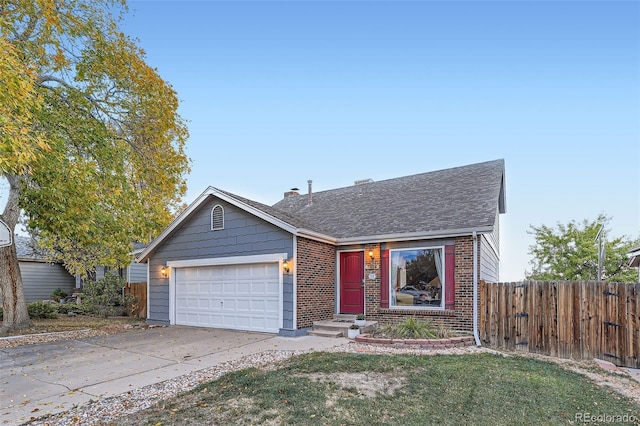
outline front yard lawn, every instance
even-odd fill
[[[549,362],[517,356],[504,357],[492,354],[420,356],[412,355],[379,355],[318,352],[296,357],[274,367],[264,370],[253,368],[227,374],[219,379],[122,419],[119,424],[170,425],[209,425],[213,424],[256,425],[431,425],[500,425],[581,424],[588,420],[605,419],[607,424],[637,424],[640,420],[640,406],[610,390],[600,387],[585,377]]]

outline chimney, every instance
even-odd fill
[[[369,178],[365,179],[363,179],[354,181],[354,185],[360,185],[369,183],[373,183],[374,182],[373,179]]]
[[[284,193],[284,198],[292,197],[293,196],[298,196],[299,194],[299,189],[297,188],[291,188],[291,190],[287,192]]]
[[[308,180],[308,205],[311,205],[312,203],[313,194],[312,193],[312,180]]]

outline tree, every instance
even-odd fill
[[[624,236],[615,238],[610,236],[610,231],[605,228],[611,219],[601,214],[593,221],[584,220],[581,224],[572,221],[565,225],[558,223],[556,229],[543,225],[536,227],[532,225],[529,233],[534,235],[536,243],[530,247],[529,253],[534,257],[530,262],[533,268],[531,272],[526,274],[528,279],[548,281],[561,280],[596,280],[598,268],[598,245],[596,239],[599,230],[603,228],[605,235],[604,243],[605,251],[602,280],[624,282],[635,282],[636,276],[636,271],[628,267],[627,253],[633,246],[638,245],[638,240],[633,241]]]
[[[188,135],[186,125],[177,112],[178,100],[175,91],[145,61],[145,53],[133,40],[120,31],[119,24],[126,9],[126,0],[0,0],[0,87],[0,173],[9,184],[8,201],[0,217],[11,229],[15,229],[20,211],[24,213],[30,230],[37,233],[41,245],[52,258],[63,262],[70,273],[83,275],[101,265],[116,267],[129,263],[132,242],[147,240],[167,226],[186,189],[184,176],[189,170],[189,161],[183,149]],[[3,330],[29,326],[15,247],[0,248],[0,284],[4,311]]]

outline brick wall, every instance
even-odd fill
[[[380,244],[369,244],[364,246],[365,262],[365,295],[367,319],[379,321],[381,325],[400,322],[410,316],[432,321],[435,324],[443,324],[457,331],[471,333],[473,328],[473,254],[473,241],[471,236],[455,238],[454,248],[455,256],[455,294],[454,309],[442,311],[426,310],[405,310],[389,308],[380,309],[380,293],[381,277],[380,272],[381,248]],[[310,327],[314,321],[331,319],[335,311],[336,289],[335,277],[336,273],[335,259],[336,253],[334,246],[298,237],[297,250],[297,304],[298,328]],[[478,268],[481,263],[478,258]],[[368,254],[371,250],[373,257]]]
[[[473,267],[473,241],[471,236],[455,238],[455,304],[453,310],[440,311],[426,310],[403,310],[390,308],[380,309],[380,245],[365,245],[365,274],[366,310],[368,319],[378,321],[381,325],[400,322],[410,316],[432,321],[435,324],[443,324],[457,331],[471,333],[473,328],[473,277],[472,273]],[[371,249],[374,254],[373,260],[368,256]],[[368,278],[371,273],[376,275],[375,279]]]
[[[336,271],[336,251],[335,246],[299,237],[297,241],[297,260],[296,264],[297,282],[297,329],[313,326],[314,321],[331,319],[335,313],[336,287],[335,281]]]
[[[365,311],[370,320],[376,320],[371,316],[378,314],[380,310],[380,292],[381,278],[380,271],[381,249],[380,244],[369,244],[364,247],[365,259],[365,269],[364,273],[365,277]],[[369,274],[375,274],[375,278],[371,279]],[[368,253],[373,252],[373,259]]]

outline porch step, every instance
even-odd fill
[[[333,320],[336,321],[348,321],[352,322],[356,320],[357,315],[355,314],[334,314],[333,316]]]
[[[348,334],[348,329],[354,322],[356,315],[336,314],[333,320],[318,321],[314,322],[312,330],[307,333],[309,334],[327,337],[346,337]],[[365,325],[360,327],[360,333],[369,333],[377,329],[377,321],[366,321]]]
[[[318,330],[313,329],[309,331],[308,330],[307,334],[312,335],[323,337],[333,338],[344,337],[343,333],[342,331],[338,331]]]

